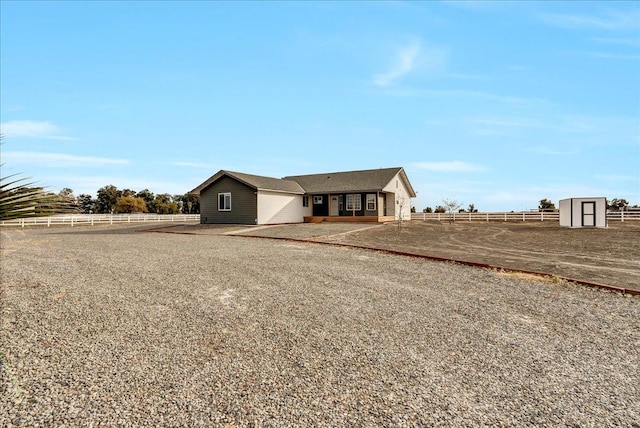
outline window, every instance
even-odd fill
[[[346,210],[349,211],[359,211],[362,209],[361,204],[361,195],[359,194],[347,194],[346,197]]]
[[[307,196],[303,196],[303,207],[308,207],[309,205],[309,197]]]
[[[367,194],[366,197],[366,209],[369,211],[375,211],[376,209],[376,194]]]
[[[231,211],[231,193],[219,193],[218,196],[218,211]]]
[[[344,210],[343,195],[339,195],[338,199],[339,203],[339,211],[342,212]]]
[[[323,196],[321,195],[315,195],[313,198],[313,202],[315,205],[322,204],[323,202]]]

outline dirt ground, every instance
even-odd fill
[[[557,222],[461,222],[412,221],[404,223],[401,230],[394,224],[381,225],[342,223],[303,224],[260,227],[235,228],[197,225],[189,228],[194,233],[223,233],[307,240],[365,246],[484,264],[499,267],[543,273],[630,289],[640,290],[640,222],[610,222],[606,229],[575,229],[560,227]]]
[[[405,223],[400,231],[394,224],[376,228],[368,228],[333,237],[332,240],[348,244],[363,245],[458,260],[488,264],[493,266],[546,273],[592,282],[640,290],[640,222],[610,222],[609,227],[602,229],[574,229],[561,227],[555,222],[498,223],[454,222],[413,221]]]

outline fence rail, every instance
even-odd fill
[[[44,226],[49,227],[59,225],[73,226],[103,224],[126,223],[167,222],[177,222],[200,221],[200,214],[169,214],[165,215],[157,214],[75,214],[73,215],[61,215],[46,217],[41,217],[17,219],[9,220],[0,222],[0,226],[18,226],[22,227],[29,226]]]
[[[526,212],[499,212],[471,213],[467,212],[459,213],[412,213],[411,220],[454,221],[549,221],[559,221],[559,212],[534,212],[528,211]],[[617,220],[621,221],[636,220],[640,220],[640,212],[634,211],[609,211],[607,214],[607,220]]]

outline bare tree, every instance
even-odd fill
[[[449,214],[449,222],[451,223],[453,220],[453,214],[458,210],[459,210],[462,205],[462,203],[461,203],[456,200],[451,200],[444,198],[446,199],[442,199],[442,202],[444,207]]]
[[[403,216],[403,210],[407,203],[409,202],[407,197],[406,197],[404,193],[401,192],[397,194],[396,198],[397,218],[398,230],[402,230]]]

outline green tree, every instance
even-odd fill
[[[76,202],[79,207],[80,212],[87,214],[94,212],[95,208],[95,201],[90,194],[81,194],[76,198]]]
[[[432,213],[433,211],[434,210],[430,207],[427,207],[423,209],[423,213]]]
[[[144,189],[140,191],[139,191],[135,196],[143,199],[144,200],[148,210],[148,212],[156,212],[154,200],[155,200],[155,194],[148,189]]]
[[[200,199],[199,195],[191,193],[187,193],[185,196],[186,203],[185,206],[186,209],[185,214],[196,214],[200,213]]]
[[[160,194],[156,195],[154,202],[156,211],[155,212],[159,214],[175,214],[179,213],[179,209],[177,204],[173,201],[171,195],[164,193],[166,194]]]
[[[97,198],[95,206],[97,213],[111,213],[116,205],[118,198],[122,195],[115,185],[108,185],[101,188],[97,191]]]
[[[74,198],[73,197],[73,190],[65,187],[59,192],[59,196],[68,197]]]
[[[556,210],[555,204],[550,200],[545,198],[539,201],[539,208],[538,206],[539,211],[552,211]]]
[[[120,192],[120,196],[123,197],[125,196],[130,197],[135,197],[136,195],[136,191],[129,189],[124,189]]]
[[[144,199],[138,197],[128,196],[121,196],[117,201],[114,207],[114,212],[121,213],[134,213],[147,212],[147,208]]]
[[[444,213],[446,212],[446,208],[444,206],[440,205],[438,205],[434,211],[434,213]]]
[[[607,209],[609,210],[616,211],[620,211],[625,209],[629,204],[627,200],[625,199],[621,199],[615,198],[610,201],[608,201],[607,205]]]

